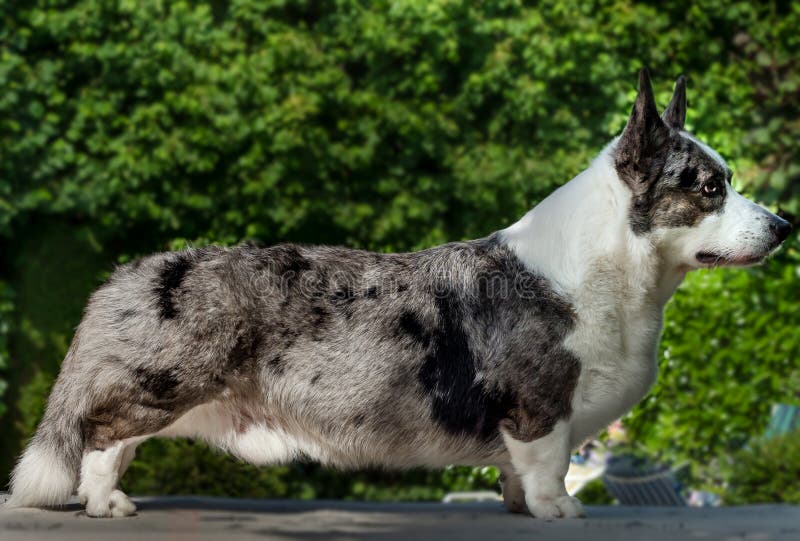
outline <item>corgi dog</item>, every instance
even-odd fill
[[[343,468],[374,466],[390,468],[496,465],[502,471],[504,501],[509,510],[544,518],[583,516],[582,505],[564,489],[571,451],[635,405],[654,383],[664,306],[688,271],[714,266],[747,266],[761,262],[789,236],[791,224],[738,194],[731,185],[732,172],[720,155],[684,129],[686,107],[685,78],[678,78],[669,107],[659,115],[647,71],[640,71],[638,92],[626,128],[579,174],[510,226],[478,240],[456,242],[412,253],[386,254],[326,246],[212,247],[151,255],[120,267],[92,294],[49,398],[46,413],[13,472],[9,507],[60,505],[76,491],[90,517],[119,517],[133,514],[137,507],[116,487],[142,441],[155,437],[195,437],[253,464],[275,464],[302,457]]]

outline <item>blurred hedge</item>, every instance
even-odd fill
[[[734,164],[739,187],[797,214],[800,165],[793,154],[800,133],[798,3],[565,1],[535,2],[402,1],[280,1],[184,2],[91,0],[79,2],[0,2],[0,370],[8,385],[0,410],[4,441],[0,442],[0,472],[7,472],[23,440],[30,434],[87,296],[116,262],[186,242],[235,242],[247,238],[342,244],[379,250],[416,249],[444,241],[483,235],[507,224],[579,170],[623,126],[635,92],[635,73],[643,63],[652,68],[659,103],[666,104],[676,75],[689,75],[690,127]],[[670,458],[692,457],[698,482],[706,480],[704,461],[733,449],[763,428],[770,401],[797,399],[797,246],[762,270],[707,273],[691,277],[668,310],[660,384],[628,421],[646,445]],[[208,491],[208,485],[187,476],[177,488],[140,464],[134,486],[141,490]],[[181,443],[158,447],[166,467],[191,468]],[[424,479],[436,488],[413,497],[431,497],[473,475],[463,473]],[[199,452],[204,464],[243,479],[239,466]],[[339,496],[380,497],[376,492],[340,483]],[[246,486],[231,482],[231,493],[260,494],[254,481]],[[310,495],[313,491],[274,488],[274,494]],[[373,487],[376,477],[365,474],[364,486]],[[312,479],[328,475],[313,468]]]
[[[726,472],[725,481],[726,502],[733,504],[744,504],[754,501],[776,503],[785,503],[800,504],[800,486],[796,481],[800,476],[800,431],[793,432],[770,440],[756,440],[749,446],[735,453],[733,457],[721,466],[721,470]],[[793,478],[796,482],[787,482]]]

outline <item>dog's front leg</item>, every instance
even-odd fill
[[[517,440],[507,433],[503,433],[504,440],[511,457],[511,462],[515,471],[519,477],[524,491],[527,508],[535,518],[554,518],[558,517],[573,518],[585,516],[582,505],[578,499],[568,495],[565,486],[565,478],[569,465],[570,454],[569,425],[561,420],[548,435],[529,442]]]

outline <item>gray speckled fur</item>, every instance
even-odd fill
[[[578,360],[561,345],[574,320],[569,302],[552,291],[545,279],[531,274],[497,236],[404,254],[379,254],[341,248],[296,246],[212,248],[154,255],[121,267],[92,296],[54,388],[39,437],[50,437],[74,471],[84,449],[102,449],[117,440],[158,432],[192,407],[215,400],[238,411],[243,428],[254,422],[303,432],[337,450],[324,459],[347,467],[369,464],[400,466],[423,464],[422,456],[439,453],[442,462],[482,463],[502,454],[501,425],[518,439],[529,440],[546,435],[558,420],[569,415],[572,393],[580,371]]]

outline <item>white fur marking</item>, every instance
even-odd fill
[[[94,517],[127,516],[133,514],[137,507],[120,491],[115,489],[122,460],[126,445],[125,441],[119,441],[106,449],[90,451],[85,454],[82,461],[78,494],[81,501],[85,504],[87,515]]]
[[[11,496],[5,505],[9,508],[15,507],[54,506],[63,504],[72,493],[75,483],[75,476],[65,469],[59,456],[50,448],[33,444],[27,447],[14,471],[11,483]]]

